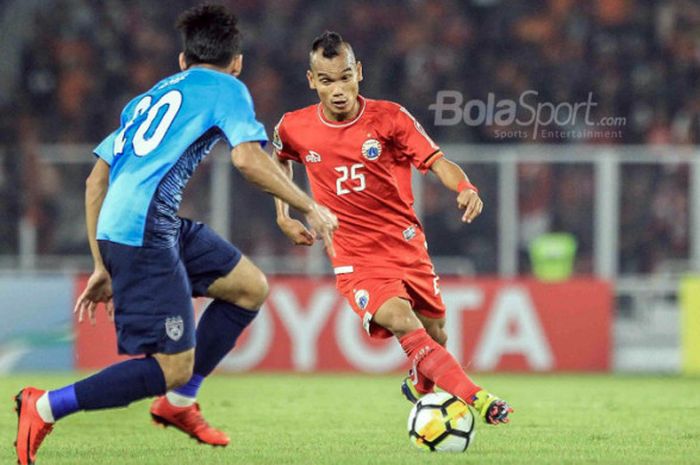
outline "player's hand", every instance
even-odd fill
[[[74,313],[78,313],[78,320],[81,324],[87,311],[89,320],[92,325],[96,325],[96,319],[95,314],[98,303],[104,303],[106,308],[107,314],[112,322],[114,319],[114,307],[112,297],[112,289],[111,278],[105,268],[95,269],[89,279],[86,288],[79,297],[74,308]]]
[[[458,194],[457,200],[458,208],[465,210],[465,211],[462,217],[462,222],[471,223],[476,217],[480,215],[483,209],[483,202],[480,198],[477,192],[471,189],[466,189]]]
[[[306,228],[303,223],[295,219],[287,217],[277,219],[278,225],[284,234],[296,245],[310,246],[314,244],[315,238],[314,234]]]
[[[333,232],[338,228],[338,219],[329,209],[321,205],[314,203],[310,212],[306,214],[306,218],[311,228],[311,232],[314,236],[314,237],[322,239],[328,252],[331,257],[335,257],[335,252],[332,241]]]

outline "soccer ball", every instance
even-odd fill
[[[438,392],[425,395],[413,406],[408,419],[408,431],[410,440],[415,446],[424,450],[443,452],[465,452],[472,442],[475,434],[475,424],[474,417],[467,404],[458,398],[445,392]]]

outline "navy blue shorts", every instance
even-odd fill
[[[137,247],[101,240],[99,246],[102,257],[112,279],[115,319],[119,353],[133,355],[162,353],[173,354],[195,347],[195,327],[194,312],[191,298],[205,295],[208,288],[215,280],[228,274],[240,261],[241,253],[237,248],[217,235],[213,230],[204,224],[182,218],[178,246],[169,248]]]

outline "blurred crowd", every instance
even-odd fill
[[[387,0],[331,2],[316,0],[221,0],[239,15],[244,38],[244,80],[251,90],[260,120],[270,129],[284,112],[315,102],[315,95],[307,89],[305,75],[310,41],[325,29],[337,30],[351,43],[364,66],[363,95],[398,101],[408,108],[439,142],[499,143],[700,144],[700,91],[696,86],[700,73],[700,3],[692,0]],[[159,2],[148,0],[4,0],[0,2],[0,26],[6,65],[0,73],[0,191],[3,196],[0,231],[6,239],[0,247],[0,254],[15,253],[18,246],[16,218],[24,218],[39,228],[41,253],[81,253],[84,242],[62,240],[80,234],[80,230],[57,231],[66,221],[65,210],[79,211],[60,202],[67,183],[82,183],[42,162],[41,143],[97,143],[117,125],[121,106],[164,76],[176,72],[180,42],[173,25],[179,12],[197,2],[178,0]],[[626,211],[621,223],[621,269],[630,272],[652,272],[665,261],[687,257],[688,243],[687,216],[687,171],[659,169],[644,172],[624,185],[623,199],[634,199],[639,211]],[[615,131],[587,132],[565,136],[557,132],[534,138],[527,127],[504,127],[491,124],[435,126],[432,106],[439,90],[459,90],[467,100],[517,99],[529,90],[537,91],[537,101],[553,103],[595,101],[592,118],[617,117]],[[591,272],[593,171],[530,164],[519,169],[522,231],[568,230],[579,239],[578,273]],[[495,272],[496,216],[484,219],[466,247],[453,239],[462,234],[447,217],[441,194],[428,189],[425,220],[435,254],[471,254],[478,272]],[[287,253],[273,231],[274,223],[257,221],[258,237],[269,236],[272,253]],[[485,173],[479,184],[495,182],[495,173]],[[668,214],[667,202],[673,203],[673,215]],[[236,208],[252,208],[245,201]],[[246,229],[238,239],[246,241]]]

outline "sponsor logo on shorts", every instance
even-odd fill
[[[381,155],[382,151],[381,143],[375,139],[367,139],[363,144],[361,150],[363,156],[370,161],[375,160]]]
[[[367,307],[370,299],[370,296],[367,290],[362,289],[360,290],[356,290],[354,294],[354,298],[355,302],[360,309],[363,310]]]
[[[183,320],[181,316],[175,317],[170,317],[166,319],[165,324],[166,333],[169,338],[174,341],[180,340],[183,335],[184,331],[184,324]]]

